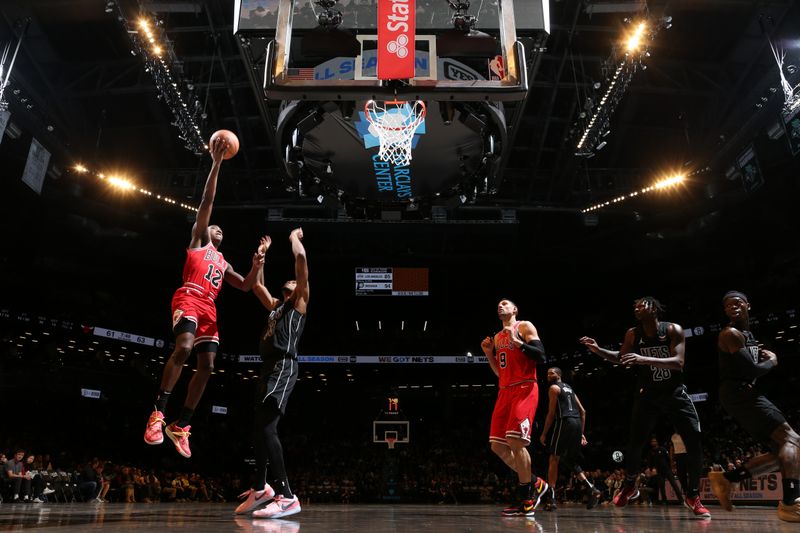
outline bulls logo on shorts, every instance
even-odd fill
[[[521,437],[524,440],[529,440],[530,436],[531,428],[531,422],[527,418],[520,423]]]

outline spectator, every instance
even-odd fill
[[[87,501],[102,502],[100,494],[103,488],[103,484],[102,479],[98,472],[100,461],[94,458],[91,463],[87,463],[81,473],[80,478],[79,489],[81,494]]]
[[[37,503],[44,503],[47,496],[55,491],[46,486],[42,474],[45,470],[42,464],[41,458],[37,459],[35,455],[29,455],[26,459],[23,469],[25,474],[31,481],[32,502]]]
[[[6,475],[9,480],[12,489],[13,497],[12,503],[16,503],[23,501],[29,501],[31,488],[31,478],[25,474],[24,467],[24,450],[20,449],[15,452],[14,458],[6,462],[5,469]],[[22,495],[22,500],[20,498]]]

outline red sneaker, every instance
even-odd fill
[[[165,427],[165,431],[168,437],[173,442],[178,453],[187,458],[191,458],[191,452],[189,444],[189,439],[191,426],[189,425],[182,427],[177,426],[175,422]]]
[[[696,496],[692,498],[686,497],[684,500],[684,505],[692,511],[695,517],[700,518],[711,518],[711,515],[707,508],[703,505],[699,497],[700,496]]]
[[[632,486],[624,486],[618,494],[614,497],[613,501],[615,506],[619,507],[623,507],[627,505],[631,501],[637,499],[640,495],[639,490]]]
[[[148,421],[144,435],[144,442],[150,445],[157,445],[163,443],[163,437],[162,428],[165,424],[164,418],[164,414],[158,410],[154,410],[151,414]]]

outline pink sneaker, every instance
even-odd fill
[[[158,410],[154,410],[149,417],[144,436],[145,443],[152,445],[157,445],[163,443],[163,439],[162,426],[165,425],[164,414]]]
[[[299,500],[295,494],[291,499],[284,498],[282,495],[277,495],[271,503],[264,508],[253,512],[253,518],[279,518],[295,514],[300,512],[301,508]]]
[[[235,514],[245,514],[267,503],[274,498],[275,492],[270,485],[266,484],[265,483],[263,491],[257,491],[251,488],[239,495],[239,499],[246,499],[235,509]]]
[[[189,439],[191,426],[188,425],[182,428],[173,423],[164,428],[167,436],[174,444],[177,451],[183,456],[187,458],[191,458],[191,452],[189,444]]]

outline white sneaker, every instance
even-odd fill
[[[246,499],[235,509],[235,514],[245,514],[267,503],[275,497],[275,490],[269,485],[265,483],[263,491],[257,491],[251,488],[239,495],[239,499]]]
[[[32,500],[33,503],[44,503],[44,501],[37,497]]]
[[[296,494],[290,499],[285,498],[281,495],[277,495],[271,503],[264,508],[253,512],[253,518],[279,518],[295,514],[301,511],[300,503]]]
[[[55,492],[54,490],[49,488],[45,488],[43,491],[43,495],[47,495],[51,494]]]

